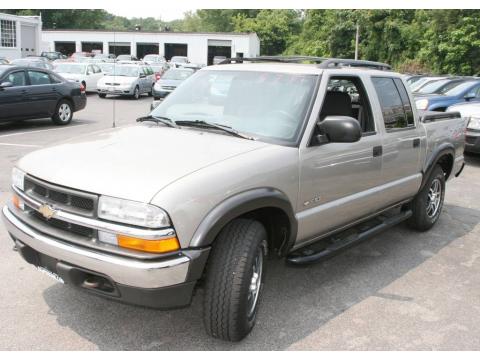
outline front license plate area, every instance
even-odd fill
[[[41,272],[50,277],[58,282],[63,284],[65,283],[63,279],[57,274],[51,271],[44,267],[38,266],[37,265],[36,269]]]

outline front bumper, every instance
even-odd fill
[[[465,151],[467,152],[476,153],[480,153],[480,131],[476,131],[468,130],[468,128],[466,134]]]
[[[59,275],[66,283],[85,288],[100,295],[111,297],[125,302],[159,308],[181,307],[189,304],[196,281],[200,278],[210,249],[186,250],[171,257],[154,260],[142,260],[100,252],[66,242],[41,233],[19,219],[5,206],[2,212],[4,222],[8,231],[24,258],[35,266],[48,267],[44,264],[49,264],[49,270]],[[114,292],[94,289],[85,286],[84,280],[93,276],[97,276],[110,283],[114,289]]]
[[[97,86],[97,91],[99,94],[116,95],[133,95],[135,86],[128,85],[126,86]]]

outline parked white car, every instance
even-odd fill
[[[95,92],[97,89],[97,84],[98,80],[102,78],[104,74],[98,65],[94,64],[80,63],[59,63],[55,65],[55,71],[63,77],[68,80],[77,82],[82,83],[85,88],[87,92]]]
[[[153,71],[150,66],[146,65],[132,64],[116,64],[112,72],[108,75],[101,78],[97,84],[98,97],[104,98],[108,95],[119,95],[130,96],[138,100],[141,94],[147,93],[150,97],[152,93],[152,89],[155,82],[155,76]]]
[[[151,65],[152,64],[156,64],[165,63],[166,61],[164,57],[160,55],[150,54],[149,55],[145,55],[143,59],[142,59],[144,63]]]

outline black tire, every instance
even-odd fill
[[[52,117],[52,121],[57,125],[66,125],[70,123],[72,119],[73,115],[73,107],[70,101],[66,100],[67,99],[63,99],[61,100],[60,100],[56,107],[54,115]]]
[[[158,97],[154,96],[153,99],[156,100],[160,100],[160,97]]]
[[[134,90],[133,97],[133,99],[138,100],[140,97],[140,93],[139,88],[137,85]]]
[[[254,220],[246,219],[236,219],[227,225],[220,233],[213,245],[206,268],[204,303],[204,311],[203,315],[205,328],[208,334],[216,338],[231,341],[239,341],[249,334],[254,326],[264,281],[267,246],[267,233],[262,224]],[[255,278],[261,280],[255,284],[258,295],[253,295],[251,285],[254,278],[254,273],[259,275]]]
[[[152,88],[151,89],[148,93],[149,98],[151,96],[153,96],[153,90],[154,84],[152,84]]]
[[[101,98],[106,98],[106,94],[100,93],[97,95]]]
[[[410,227],[419,231],[426,231],[433,227],[437,221],[441,213],[443,205],[445,193],[445,175],[443,169],[438,165],[436,165],[422,190],[418,193],[410,205],[410,208],[413,212],[412,217],[408,219],[408,224]],[[441,193],[437,196],[433,196],[433,189],[438,186]],[[439,199],[438,203],[434,211],[429,207],[436,202],[431,199]]]

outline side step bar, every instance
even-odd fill
[[[378,223],[365,229],[364,227],[358,232],[334,241],[329,244],[318,252],[314,252],[308,247],[313,247],[316,243],[306,246],[305,249],[299,249],[286,258],[287,264],[298,265],[307,265],[319,262],[333,256],[342,251],[358,244],[378,234],[383,231],[404,221],[413,215],[411,210],[406,210],[390,217],[384,218]]]

